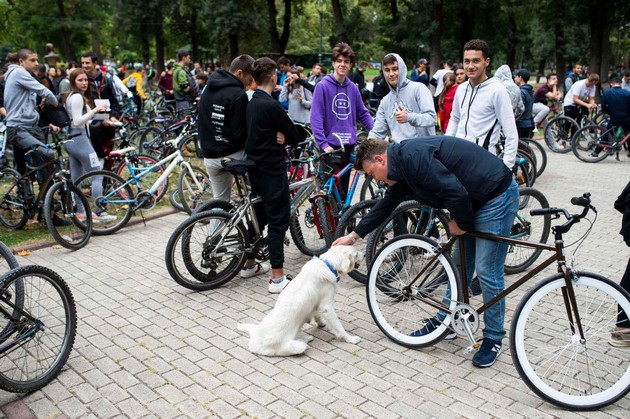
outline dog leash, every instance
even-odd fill
[[[337,271],[327,260],[323,259],[320,257],[319,259],[323,262],[324,262],[331,272],[335,275],[336,281],[337,282],[339,282],[340,278],[338,273]]]

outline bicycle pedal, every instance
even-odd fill
[[[481,343],[477,342],[474,344],[469,346],[464,349],[464,354],[469,354],[473,352],[474,351],[478,350],[481,345]]]

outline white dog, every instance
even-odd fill
[[[304,353],[313,337],[301,331],[303,325],[315,319],[319,327],[329,326],[336,338],[344,340],[349,343],[356,344],[360,341],[360,337],[349,335],[344,329],[334,310],[334,297],[340,273],[347,273],[355,268],[355,263],[363,258],[360,252],[351,246],[335,246],[319,257],[314,258],[305,264],[300,272],[281,293],[274,307],[259,324],[239,324],[237,329],[250,333],[249,350],[253,353],[266,356],[290,356]]]

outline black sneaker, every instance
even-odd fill
[[[53,226],[58,227],[68,226],[72,224],[72,222],[71,221],[62,219],[56,215],[54,215],[53,218]],[[38,218],[38,222],[46,226],[46,222],[45,217],[41,216],[39,217]]]
[[[481,346],[478,351],[473,357],[472,362],[473,365],[480,368],[484,368],[492,366],[495,362],[501,352],[502,344],[500,341],[496,341],[488,338],[483,338]]]
[[[470,288],[470,293],[474,296],[476,296],[482,294],[481,286],[478,277],[474,277],[471,282]]]
[[[423,327],[411,333],[409,336],[415,337],[427,335],[435,331],[443,322],[434,317],[427,319],[425,319],[423,323],[424,323]],[[456,333],[454,331],[450,331],[445,338],[447,340],[451,340],[457,337]]]

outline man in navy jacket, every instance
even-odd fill
[[[394,210],[399,203],[410,196],[422,203],[437,208],[445,208],[450,212],[452,219],[449,224],[450,233],[460,235],[470,230],[504,236],[508,236],[519,205],[518,189],[510,171],[501,160],[475,144],[465,140],[447,136],[433,136],[407,140],[398,144],[372,139],[365,141],[360,145],[356,155],[355,167],[378,180],[390,185],[385,195],[362,220],[350,234],[335,241],[333,245],[348,245],[365,236],[383,222]],[[476,269],[482,288],[484,303],[490,300],[504,290],[503,270],[507,251],[506,244],[464,236],[467,274],[469,280]],[[501,300],[484,312],[483,344],[473,358],[473,366],[488,367],[494,363],[501,350],[501,341],[505,335],[504,325],[505,303]],[[434,318],[426,319],[419,330],[413,332],[412,336],[428,334],[441,325],[439,312]],[[454,252],[454,262],[459,265],[459,252],[457,247]]]

